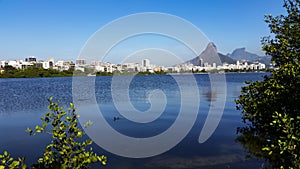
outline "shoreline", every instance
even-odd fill
[[[251,71],[249,72],[206,72],[188,73],[174,73],[156,74],[137,74],[139,73],[131,74],[121,74],[103,75],[90,75],[92,74],[84,75],[79,75],[61,76],[57,76],[39,77],[0,77],[0,79],[22,79],[39,78],[56,78],[73,77],[101,77],[118,76],[148,76],[167,75],[190,75],[213,74],[239,74],[256,73],[267,73],[270,71]]]

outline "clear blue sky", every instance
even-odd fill
[[[147,12],[160,12],[172,14],[187,20],[195,25],[212,41],[216,44],[220,52],[226,54],[239,47],[246,47],[248,51],[259,54],[263,54],[261,51],[260,39],[262,36],[269,35],[269,30],[263,20],[265,14],[271,14],[275,15],[284,13],[281,0],[174,0],[0,0],[0,60],[13,59],[24,59],[24,57],[32,55],[42,59],[53,57],[56,59],[73,60],[79,53],[84,44],[93,33],[106,24],[120,17],[134,13]]]

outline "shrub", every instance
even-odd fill
[[[92,148],[89,146],[92,144],[92,140],[82,138],[85,134],[79,126],[78,121],[79,115],[77,114],[73,104],[70,102],[70,106],[67,110],[60,106],[60,102],[53,102],[52,96],[49,100],[48,98],[49,104],[48,108],[51,112],[46,113],[42,119],[42,125],[37,125],[33,130],[28,128],[26,131],[31,135],[35,135],[38,133],[46,133],[52,135],[52,140],[50,144],[46,146],[44,152],[43,157],[39,158],[37,163],[32,165],[32,168],[43,169],[47,169],[58,168],[63,169],[76,168],[80,169],[89,167],[91,163],[99,162],[105,166],[107,161],[106,156],[102,155],[100,156],[93,152]],[[0,165],[0,169],[9,168],[11,169],[20,168],[24,169],[28,167],[24,163],[24,158],[18,158],[18,160],[14,160],[6,151],[0,157],[1,162]],[[84,127],[91,125],[91,122],[87,122]]]

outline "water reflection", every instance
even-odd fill
[[[211,89],[208,75],[195,75],[201,94],[201,106],[199,110],[199,115],[193,128],[187,137],[177,146],[164,154],[153,158],[141,159],[136,159],[122,158],[108,152],[104,151],[100,146],[94,145],[93,149],[108,156],[109,164],[105,167],[109,169],[120,168],[138,168],[149,169],[158,168],[162,169],[167,168],[187,168],[191,169],[206,168],[258,168],[261,163],[254,160],[249,162],[244,160],[245,152],[239,144],[234,142],[236,135],[235,131],[236,127],[241,125],[240,114],[234,109],[235,105],[232,98],[239,94],[238,90],[245,80],[250,79],[255,80],[259,79],[262,74],[226,74],[228,90],[225,111],[216,132],[205,143],[201,144],[197,140],[202,129],[210,107],[208,105],[213,103],[216,109],[218,106],[218,97],[222,96],[221,90],[218,88]],[[28,136],[24,131],[27,127],[33,128],[40,120],[41,114],[46,112],[47,103],[46,98],[52,96],[56,99],[62,100],[65,103],[72,101],[72,78],[43,78],[41,79],[0,79],[0,147],[0,153],[4,150],[8,150],[13,154],[17,156],[26,156],[29,163],[37,158],[43,152],[43,148],[49,140],[48,138],[32,137]],[[180,103],[178,86],[174,84],[174,79],[167,76],[138,76],[135,81],[131,84],[130,98],[135,106],[142,111],[149,108],[146,97],[148,90],[157,89],[161,89],[166,92],[168,99],[167,107],[165,111],[162,115],[156,122],[141,126],[131,123],[120,115],[115,109],[111,103],[112,99],[110,92],[110,77],[97,77],[95,92],[97,96],[96,100],[101,106],[101,110],[107,121],[114,129],[129,136],[144,138],[159,134],[169,128],[174,122],[178,114],[180,108],[176,103]],[[244,141],[243,147],[250,147],[251,151],[255,152],[259,152],[259,143],[247,144],[246,140],[252,139],[250,136],[244,135],[240,139]],[[101,137],[107,137],[108,134],[99,132]],[[120,120],[113,121],[114,117],[120,117]],[[119,140],[109,140],[113,143]]]
[[[214,89],[209,88],[207,92],[205,94],[206,99],[208,102],[212,102],[216,101],[217,97],[217,91],[218,90]]]
[[[145,167],[150,169],[159,168],[174,168],[179,169],[194,168],[196,169],[205,167],[206,168],[211,167],[218,168],[230,168],[230,163],[232,163],[239,162],[244,160],[244,156],[243,156],[239,154],[231,154],[229,155],[210,156],[206,157],[200,156],[195,156],[190,158],[175,156],[162,159],[155,159],[145,164]]]
[[[267,151],[262,151],[262,148],[265,147],[266,144],[268,140],[265,136],[266,135],[258,135],[251,131],[243,128],[238,128],[238,132],[240,135],[236,138],[236,142],[242,143],[241,144],[247,153],[246,158],[253,158],[264,159],[264,157],[268,157],[269,156]]]

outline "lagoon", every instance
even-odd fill
[[[210,138],[205,142],[201,144],[198,142],[198,138],[208,113],[210,107],[214,105],[214,100],[218,99],[218,94],[211,87],[210,79],[208,74],[184,75],[173,75],[183,77],[188,76],[194,76],[198,87],[200,102],[199,112],[196,121],[188,135],[177,145],[170,150],[157,156],[147,158],[135,159],[118,156],[108,152],[95,144],[93,146],[94,150],[100,154],[104,154],[108,156],[108,165],[104,168],[113,168],[124,169],[138,168],[151,169],[158,168],[162,169],[173,168],[187,169],[210,168],[259,168],[263,161],[252,159],[245,160],[245,154],[244,150],[240,144],[235,142],[236,134],[236,128],[242,125],[240,112],[236,110],[234,101],[240,94],[240,89],[246,80],[262,80],[265,73],[234,73],[230,74],[226,74],[226,82],[227,88],[225,106],[221,120],[216,130]],[[44,146],[49,143],[49,137],[44,135],[30,136],[24,131],[28,127],[33,127],[40,123],[40,118],[47,110],[47,98],[52,96],[57,100],[61,100],[63,105],[73,101],[72,94],[72,77],[61,77],[59,78],[43,78],[9,79],[0,79],[0,152],[7,150],[14,156],[25,156],[28,164],[34,162],[38,157],[42,155]],[[156,120],[149,123],[136,123],[126,119],[119,113],[115,106],[111,93],[111,76],[105,76],[95,77],[95,94],[98,105],[106,120],[115,130],[126,135],[133,137],[145,138],[154,136],[168,129],[175,121],[180,108],[180,100],[181,96],[180,89],[172,75],[149,75],[147,76],[134,76],[129,86],[130,103],[139,111],[146,111],[151,105],[148,97],[151,91],[158,89],[164,92],[167,100],[165,109],[161,116]],[[123,87],[121,83],[118,88],[121,92]],[[121,118],[117,121],[113,120],[116,116]],[[109,137],[104,133],[99,133],[105,137]],[[121,78],[132,78],[123,75]],[[183,85],[189,85],[188,81]],[[112,140],[113,143],[119,140]]]

